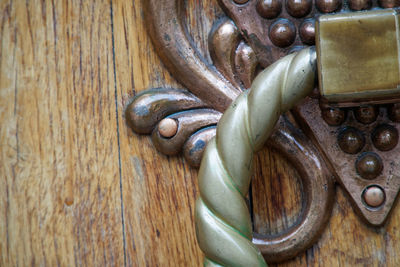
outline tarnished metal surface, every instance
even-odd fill
[[[343,110],[347,114],[342,121],[330,117],[328,121],[333,120],[340,122],[335,125],[329,125],[320,110],[318,100],[309,99],[302,105],[295,108],[296,117],[308,134],[315,140],[337,180],[348,193],[356,212],[368,223],[376,226],[381,225],[386,221],[394,203],[400,188],[400,166],[398,155],[400,155],[399,136],[400,125],[391,120],[388,113],[391,109],[386,106],[369,108],[363,107],[368,111],[364,115],[361,107]],[[385,201],[378,206],[372,207],[366,204],[363,198],[363,192],[371,185],[376,185],[383,189],[385,196]],[[340,116],[338,111],[335,116]]]
[[[290,122],[286,116],[281,116],[273,132],[271,137],[267,140],[267,144],[279,150],[293,165],[300,174],[305,198],[300,217],[294,225],[286,231],[275,236],[264,236],[254,232],[253,239],[253,243],[257,245],[268,263],[280,262],[297,255],[314,244],[322,233],[331,215],[331,212],[334,201],[334,186],[331,173],[328,169],[320,153],[311,140],[300,131]]]
[[[182,151],[189,163],[195,166],[199,165],[205,146],[215,134],[215,126],[221,114],[228,106],[242,91],[249,87],[257,73],[280,58],[315,42],[315,20],[323,13],[366,10],[379,7],[386,8],[400,6],[399,1],[318,0],[314,1],[243,1],[219,0],[220,4],[231,19],[221,19],[215,24],[208,41],[213,66],[209,64],[199,52],[183,23],[184,13],[184,0],[144,0],[146,18],[150,35],[161,58],[176,79],[195,95],[179,90],[172,90],[170,95],[165,91],[156,92],[152,90],[137,97],[128,107],[126,112],[128,124],[138,133],[153,133],[153,142],[161,152],[171,155]],[[262,237],[255,233],[253,242],[259,245],[264,257],[270,262],[288,259],[314,242],[329,217],[332,192],[324,160],[337,175],[336,179],[347,189],[355,204],[357,212],[364,208],[374,215],[368,216],[360,212],[371,223],[377,225],[385,220],[398,191],[388,187],[399,179],[388,174],[387,162],[400,155],[397,149],[398,136],[399,108],[397,104],[389,105],[387,114],[381,115],[380,110],[384,107],[365,105],[372,102],[376,104],[387,104],[387,99],[367,99],[357,104],[353,102],[328,102],[324,99],[319,99],[319,92],[315,89],[311,96],[294,113],[309,137],[282,118],[274,131],[267,143],[277,148],[290,160],[300,173],[307,200],[303,208],[300,222],[276,238]],[[327,149],[324,142],[331,139],[338,143],[335,148],[341,150],[334,158],[326,157]],[[357,186],[345,186],[352,182],[354,171],[362,179],[356,178]],[[169,123],[167,129],[157,126],[160,121]],[[371,139],[359,132],[360,127],[371,135]],[[323,184],[328,186],[318,192],[314,189]],[[364,105],[354,109],[340,108],[356,105]],[[261,120],[254,124],[264,125],[265,113]],[[231,142],[231,147],[240,147],[239,142]],[[231,166],[234,170],[241,167],[238,162]],[[342,152],[357,158],[341,157]],[[301,114],[312,105],[307,116]],[[346,162],[353,162],[353,158],[355,163],[342,168]],[[370,141],[374,147],[374,153],[370,153]],[[213,261],[206,261],[205,265],[214,265]],[[250,228],[246,236],[253,235]],[[136,112],[147,109],[149,113]],[[343,125],[352,125],[344,130]],[[309,177],[320,177],[313,181]],[[230,134],[237,134],[232,128]],[[372,208],[378,201],[384,201]],[[320,214],[320,221],[314,214]]]
[[[292,54],[278,61],[262,72],[255,80],[250,91],[241,94],[224,114],[218,125],[216,139],[211,141],[207,147],[199,172],[199,183],[200,197],[196,205],[196,226],[198,242],[207,258],[206,262],[230,266],[266,266],[260,252],[252,242],[252,229],[250,215],[244,198],[248,193],[252,169],[253,153],[262,148],[264,144],[271,134],[280,114],[290,109],[296,103],[311,92],[314,87],[316,57],[314,49],[306,49],[296,54]],[[325,214],[324,209],[329,210],[329,199],[330,194],[325,192],[327,186],[327,177],[319,176],[323,181],[311,183],[309,198],[316,197],[320,201],[310,205],[311,209],[303,219],[306,227],[300,227],[286,237],[288,240],[274,240],[281,245],[275,246],[268,246],[268,242],[258,242],[266,251],[271,253],[270,257],[282,257],[293,256],[299,252],[299,248],[305,249],[304,244],[310,245],[310,241],[314,239],[324,221],[320,219],[320,213]],[[299,142],[295,146],[302,146]]]
[[[317,24],[317,38],[316,46],[318,57],[319,88],[323,96],[336,102],[377,98],[384,98],[392,100],[394,96],[400,97],[400,56],[398,47],[400,42],[400,26],[396,10],[377,10],[368,12],[348,13],[333,15],[324,15],[319,18]]]
[[[153,131],[152,136],[153,143],[157,149],[165,154],[170,155],[175,155],[181,152],[182,148],[184,144],[189,138],[192,134],[201,129],[209,126],[216,125],[220,118],[222,114],[217,111],[209,109],[197,109],[177,113],[167,117],[174,120],[177,122],[178,128],[176,134],[170,138],[166,138],[161,135],[157,126]]]
[[[128,124],[136,133],[147,134],[151,133],[158,122],[166,116],[180,111],[207,107],[207,105],[202,101],[189,92],[184,90],[173,89],[155,88],[156,89],[147,90],[137,95],[126,108],[125,111],[126,120]]]
[[[171,0],[155,1],[143,0],[144,8],[148,25],[149,33],[157,47],[158,54],[162,58],[163,62],[174,75],[178,81],[188,88],[194,94],[219,111],[225,110],[232,101],[239,95],[240,91],[224,79],[222,75],[212,68],[195,52],[196,48],[191,45],[190,37],[184,29],[182,23],[184,16],[184,1],[180,0]]]

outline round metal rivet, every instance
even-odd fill
[[[355,109],[354,112],[356,119],[360,122],[364,124],[369,124],[375,121],[377,118],[379,111],[377,107],[371,106],[363,106]]]
[[[383,168],[383,164],[381,158],[375,153],[371,152],[368,152],[364,153],[357,159],[356,164],[356,169],[358,174],[362,177],[366,179],[373,179],[377,177],[382,172]]]
[[[372,6],[372,1],[370,0],[350,0],[349,5],[352,10],[356,10],[357,11],[361,10],[370,9]]]
[[[286,8],[289,14],[294,17],[298,18],[306,16],[311,10],[312,6],[312,1],[310,0],[286,0]]]
[[[166,118],[162,120],[161,120],[158,126],[158,130],[161,136],[168,138],[173,137],[177,132],[178,128],[178,124],[176,120],[170,118]]]
[[[281,1],[279,0],[259,0],[257,3],[256,9],[259,15],[264,18],[271,19],[275,18],[280,14],[282,7]]]
[[[391,120],[395,122],[400,122],[400,103],[396,103],[389,106],[388,111],[388,115]]]
[[[319,10],[324,13],[328,13],[333,12],[340,8],[342,4],[342,1],[340,0],[316,0],[316,5]]]
[[[248,2],[248,0],[234,0],[235,3],[240,4],[244,4]]]
[[[380,0],[378,1],[380,6],[384,8],[392,8],[400,6],[400,0]]]
[[[386,124],[385,124],[378,126],[373,132],[371,138],[373,143],[376,148],[382,151],[387,151],[391,150],[397,146],[399,138],[399,134],[397,129],[393,126]]]
[[[344,110],[337,108],[324,108],[320,111],[322,112],[322,116],[325,121],[328,125],[334,126],[338,126],[342,124],[345,121],[346,117],[346,113]]]
[[[315,21],[313,20],[307,20],[303,22],[304,23],[300,26],[300,30],[299,31],[302,42],[309,45],[313,45],[315,42]]]
[[[372,185],[374,186],[370,186],[364,190],[363,195],[362,194],[363,199],[368,206],[373,207],[375,208],[380,206],[384,203],[385,199],[385,194],[382,188],[378,187],[380,186]]]
[[[285,19],[280,19],[272,24],[270,30],[269,36],[273,44],[274,44],[279,47],[285,47],[289,46],[294,42],[296,35],[296,30],[293,24],[289,20]]]
[[[356,154],[361,151],[365,144],[365,139],[361,132],[360,131],[356,129],[351,127],[347,127],[339,133],[338,139],[338,143],[341,149],[345,152],[349,154]]]

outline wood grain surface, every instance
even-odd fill
[[[0,266],[202,266],[202,254],[196,242],[193,218],[197,187],[197,170],[189,167],[182,157],[167,157],[158,153],[151,144],[149,137],[136,135],[126,126],[123,111],[130,98],[140,91],[153,87],[180,87],[160,62],[145,30],[141,2],[116,0],[108,1],[64,1],[0,0],[0,248]],[[296,258],[276,266],[400,266],[400,207],[396,206],[386,225],[380,228],[367,227],[356,215],[339,187],[331,220],[319,242]],[[275,234],[294,224],[301,210],[302,191],[297,172],[279,154],[267,148],[257,155],[255,179],[252,186],[255,231],[267,234]],[[214,0],[192,0],[187,2],[187,23],[200,52],[209,60],[206,38],[214,20],[223,15]]]

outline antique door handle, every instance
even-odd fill
[[[395,163],[383,166],[378,153],[391,150],[392,156],[400,152],[397,148],[399,125],[393,126],[388,123],[400,122],[395,106],[391,106],[388,114],[385,107],[380,107],[378,115],[358,114],[350,109],[346,116],[347,108],[363,105],[395,103],[399,101],[399,15],[393,9],[320,16],[317,23],[316,48],[284,50],[288,55],[276,61],[283,51],[275,47],[286,47],[271,37],[273,45],[260,38],[262,31],[257,23],[247,23],[241,14],[252,14],[257,1],[236,1],[221,0],[220,4],[233,20],[221,21],[210,35],[210,54],[216,67],[211,67],[197,52],[182,22],[184,0],[144,1],[151,36],[163,61],[181,83],[193,93],[175,89],[152,89],[137,95],[126,109],[127,122],[138,133],[152,133],[153,142],[158,149],[167,155],[175,155],[182,151],[190,163],[198,166],[205,152],[199,173],[200,197],[196,205],[196,230],[199,243],[206,256],[205,264],[212,266],[226,265],[257,266],[290,258],[307,248],[317,239],[330,216],[334,192],[333,177],[347,190],[356,210],[371,225],[380,225],[384,223],[400,188],[399,165]],[[277,147],[301,174],[306,197],[305,206],[299,221],[294,227],[276,237],[265,237],[253,232],[249,212],[244,198],[247,194],[251,176],[253,152],[259,150],[268,139],[268,144]],[[367,130],[375,129],[371,139],[366,140],[365,136],[352,126],[360,124]],[[267,68],[252,82],[258,64]],[[382,43],[386,46],[378,55],[369,53]],[[313,92],[315,79],[318,72],[320,94]],[[292,108],[295,121],[287,116],[278,117]],[[294,106],[302,99],[311,94],[303,104]],[[252,81],[251,90],[244,91]],[[365,47],[357,49],[364,41]],[[282,25],[290,26],[286,20]],[[303,130],[295,127],[296,122]],[[225,111],[233,99],[233,104]],[[347,162],[356,162],[350,166]],[[337,62],[342,64],[338,69]]]
[[[308,209],[297,227],[282,237],[268,240],[259,238],[252,239],[253,233],[250,217],[245,199],[248,192],[252,170],[252,161],[254,152],[262,148],[265,142],[269,138],[280,115],[291,108],[300,100],[306,96],[313,90],[314,86],[316,63],[316,54],[314,48],[308,48],[298,53],[287,56],[273,64],[258,75],[253,84],[251,90],[241,94],[224,114],[219,123],[216,138],[210,141],[205,152],[199,173],[199,181],[200,197],[196,205],[196,225],[198,242],[206,255],[206,261],[209,266],[214,265],[214,261],[229,266],[257,266],[265,261],[254,244],[258,245],[270,259],[275,261],[280,259],[294,256],[302,246],[309,246],[311,240],[315,239],[315,232],[319,232],[326,216],[330,214],[330,210],[332,191],[330,178],[312,160],[299,166],[305,178],[305,185],[308,191]],[[290,144],[290,140],[286,140],[280,143],[287,145],[286,153],[290,159],[290,154],[301,153],[307,153],[301,144]],[[313,177],[307,171],[308,167],[315,168],[311,173],[317,176]],[[312,158],[313,151],[309,151],[308,158]]]

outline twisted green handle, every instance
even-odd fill
[[[287,56],[276,62],[259,74],[253,83],[251,90],[242,93],[225,112],[218,125],[216,138],[210,141],[205,151],[199,173],[199,184],[200,196],[196,204],[196,232],[199,245],[205,255],[204,266],[268,266],[259,250],[252,242],[252,227],[250,215],[245,199],[248,192],[252,173],[254,152],[260,149],[269,137],[280,115],[291,108],[314,89],[316,54],[313,47]]]

